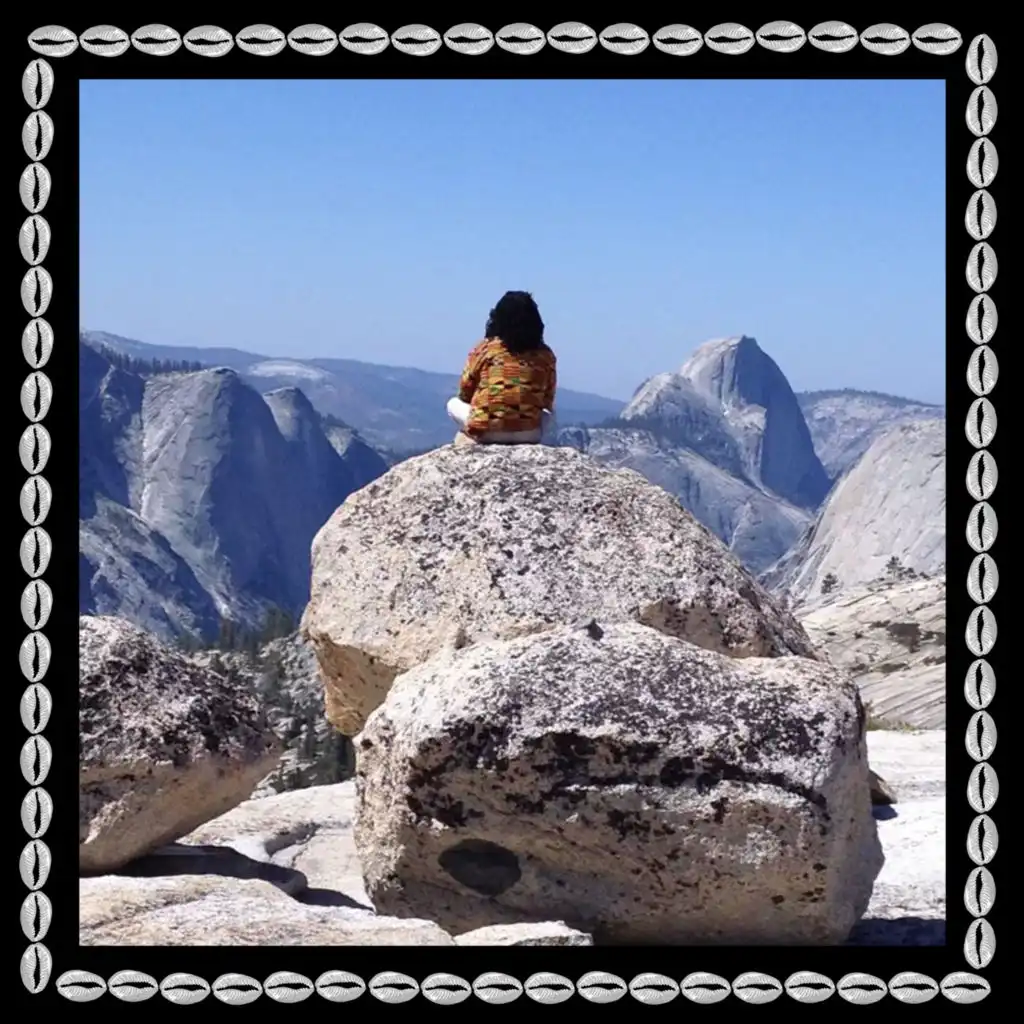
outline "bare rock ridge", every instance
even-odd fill
[[[931,576],[945,572],[945,419],[904,422],[886,431],[872,443],[860,459],[834,487],[813,526],[785,556],[760,577],[772,590],[786,591],[795,601],[819,593],[827,576],[843,587],[863,586],[883,576],[890,559],[896,557],[905,569]]]
[[[210,635],[221,618],[256,625],[271,605],[298,613],[308,597],[308,546],[314,534],[345,496],[366,482],[373,469],[358,440],[349,440],[354,468],[326,436],[318,415],[301,391],[286,388],[262,397],[229,368],[141,376],[115,366],[89,345],[80,344],[80,486],[81,611],[123,615],[167,638],[187,631]]]
[[[798,393],[797,397],[811,434],[815,449],[830,477],[835,481],[855,464],[875,440],[893,426],[912,420],[944,418],[944,407],[879,393],[842,389]]]
[[[699,347],[677,373],[657,375],[640,388],[622,414],[622,418],[676,416],[699,395],[720,419],[721,433],[729,437],[745,476],[794,506],[814,510],[829,490],[829,478],[815,452],[811,437],[796,397],[780,367],[748,336],[712,340]]]
[[[571,448],[538,446],[449,446],[401,463],[344,502],[313,541],[311,595],[301,626],[314,649],[326,681],[327,718],[342,732],[354,736],[384,698],[395,677],[447,646],[528,635],[595,617],[600,622],[639,622],[702,647],[740,657],[817,656],[799,624],[776,605],[732,555],[669,494],[630,470],[610,470]]]

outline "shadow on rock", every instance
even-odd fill
[[[872,815],[876,821],[888,821],[900,817],[897,811],[894,807],[886,805],[872,807]]]
[[[946,921],[941,919],[913,917],[903,917],[895,919],[875,918],[865,918],[858,923],[846,944],[858,946],[942,946],[946,944]]]
[[[307,905],[329,907],[343,907],[375,913],[374,907],[362,903],[339,891],[327,889],[309,888],[293,895],[296,901]]]

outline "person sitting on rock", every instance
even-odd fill
[[[524,291],[508,291],[490,312],[485,329],[485,338],[471,350],[461,376],[458,396],[449,399],[447,412],[460,428],[454,443],[488,443],[509,444],[540,443],[552,428],[556,385],[556,356],[543,339],[544,324],[532,295]]]

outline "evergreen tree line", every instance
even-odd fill
[[[204,369],[203,364],[198,361],[178,360],[142,359],[102,346],[100,350],[101,354],[116,368],[142,376],[150,376],[162,374],[181,372],[194,372]]]
[[[215,639],[201,639],[192,634],[183,634],[179,639],[179,647],[188,652],[207,650],[244,653],[254,657],[262,647],[273,640],[286,637],[294,633],[298,625],[295,617],[291,612],[275,606],[268,609],[261,627],[251,628],[222,618]]]

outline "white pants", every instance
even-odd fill
[[[550,434],[554,425],[553,413],[545,409],[542,415],[544,425],[539,429],[530,431],[508,432],[489,432],[478,439],[482,443],[514,444],[519,443],[540,443],[544,438],[546,434]],[[470,416],[471,406],[457,397],[453,397],[447,402],[447,414],[459,425],[460,431],[464,430]]]

